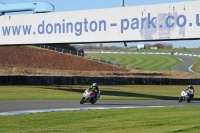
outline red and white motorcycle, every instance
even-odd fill
[[[83,92],[83,97],[80,102],[80,104],[87,103],[91,103],[92,104],[97,103],[95,102],[99,99],[100,95],[100,90],[96,99],[95,96],[96,93],[93,89],[89,90],[87,90],[89,89],[85,90],[84,94]]]

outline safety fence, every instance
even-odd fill
[[[94,57],[90,58],[87,58],[87,54],[84,53],[84,50],[79,50],[75,51],[59,48],[58,48],[46,45],[33,45],[41,48],[49,49],[47,50],[52,50],[58,52],[70,54],[84,57],[88,59],[89,59],[100,62],[115,66],[119,66],[122,64],[117,62],[116,62],[103,59]]]
[[[32,45],[35,46],[46,49],[51,50],[58,52],[70,54],[84,57],[84,50],[79,50],[75,51],[61,48],[54,47],[46,45]]]
[[[96,57],[95,56],[89,57],[86,55],[85,57],[86,59],[90,59],[96,61],[104,63],[115,66],[120,66],[121,64],[121,63],[113,61],[111,61],[107,59]]]
[[[0,76],[0,85],[90,85],[95,82],[99,84],[100,85],[135,85],[133,84],[138,85],[186,85],[191,84],[196,85],[200,85],[200,79],[181,79],[161,78],[140,78],[120,77],[94,77],[74,76],[70,77],[60,76]]]

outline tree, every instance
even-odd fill
[[[147,43],[145,44],[144,45],[144,49],[150,49],[152,45]]]
[[[157,43],[152,46],[159,48],[157,49],[160,49],[164,48],[164,45],[160,43]]]
[[[55,44],[42,44],[45,45],[52,46],[53,47],[65,49],[72,50],[76,51],[77,49],[73,46],[69,44],[62,43],[59,43]]]
[[[164,43],[163,46],[164,44],[164,48],[168,49],[172,49],[173,47],[174,46],[170,43]]]

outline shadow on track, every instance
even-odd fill
[[[149,98],[163,100],[176,100],[180,97],[167,96],[157,95],[144,94],[136,93],[128,92],[116,91],[102,90],[101,93],[101,95],[114,96],[132,97],[145,98]],[[82,94],[85,90],[85,88],[81,89],[77,89],[73,88],[73,89],[66,88],[56,87],[57,88],[53,87],[44,87],[44,89],[58,90],[63,91],[68,91],[73,92],[80,93]],[[194,100],[200,100],[200,99],[195,99],[194,97]]]

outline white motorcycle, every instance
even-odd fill
[[[85,90],[84,94],[83,92],[83,97],[80,102],[80,104],[87,103],[91,103],[92,104],[97,103],[95,102],[99,99],[100,95],[100,90],[97,96],[97,98],[95,98],[95,96],[96,92],[92,89],[93,90],[87,90],[89,89]]]
[[[185,101],[190,102],[191,102],[191,101],[193,97],[190,97],[189,94],[193,94],[194,96],[194,92],[192,90],[190,91],[186,89],[182,91],[181,94],[180,99],[179,97],[179,102]]]

